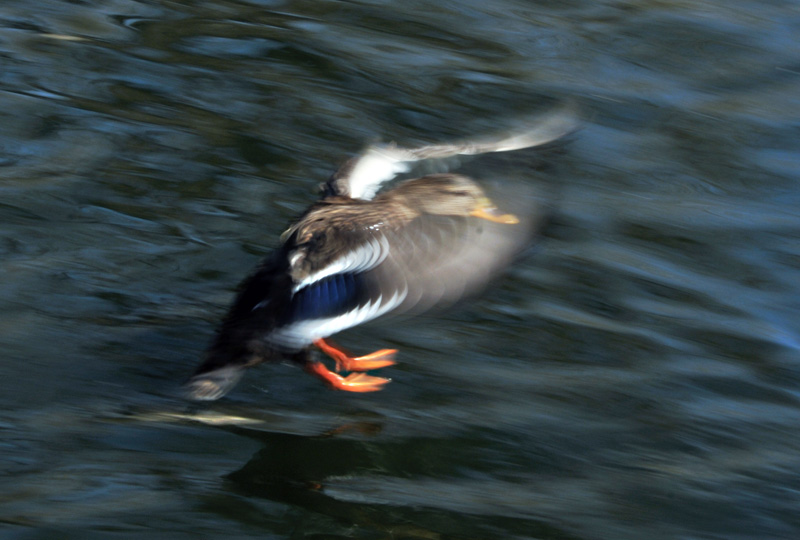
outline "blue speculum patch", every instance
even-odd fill
[[[362,279],[359,275],[350,273],[329,276],[302,289],[296,293],[293,299],[290,321],[294,322],[302,320],[330,318],[354,309],[360,305],[359,299],[363,296],[364,290]]]

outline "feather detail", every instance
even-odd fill
[[[408,290],[398,290],[393,293],[391,297],[386,298],[381,294],[375,299],[344,313],[330,317],[299,320],[278,328],[269,335],[268,339],[272,344],[288,350],[298,350],[309,345],[318,339],[323,338],[374,319],[394,309],[404,301]]]
[[[383,262],[389,253],[389,246],[385,236],[369,237],[362,245],[340,257],[317,271],[310,274],[294,285],[292,293],[297,293],[302,289],[333,275],[340,274],[364,272],[373,268]],[[302,257],[292,261],[292,266],[300,266],[303,262]]]

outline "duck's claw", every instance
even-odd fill
[[[353,373],[345,377],[331,371],[320,362],[312,362],[305,367],[310,373],[320,378],[333,388],[339,390],[362,393],[381,390],[384,385],[391,380],[372,376],[362,373]]]
[[[396,364],[393,358],[398,351],[394,349],[382,349],[366,355],[358,357],[351,357],[345,352],[324,339],[319,339],[313,343],[326,354],[335,360],[337,371],[355,371],[360,372],[383,368]]]

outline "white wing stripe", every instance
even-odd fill
[[[318,339],[326,337],[376,318],[400,305],[407,295],[407,289],[401,291],[397,291],[384,303],[382,294],[375,300],[336,317],[300,321],[278,330],[268,338],[271,342],[284,347],[295,349],[304,347]]]
[[[310,275],[294,286],[293,293],[295,293],[301,289],[332,275],[353,272],[363,272],[374,268],[384,261],[388,255],[390,247],[388,241],[384,236],[379,239],[371,238],[367,243],[337,259],[321,270]]]

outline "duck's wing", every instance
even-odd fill
[[[539,146],[549,143],[576,130],[578,126],[577,117],[571,108],[564,108],[552,113],[525,122],[525,126],[515,130],[510,134],[489,139],[450,144],[425,146],[417,148],[402,148],[393,144],[370,146],[362,154],[351,159],[332,175],[327,184],[328,194],[345,196],[357,199],[371,200],[383,184],[398,175],[409,171],[415,162],[433,159],[441,160],[461,155],[465,156],[496,152],[504,152]],[[447,170],[447,162],[443,168]]]
[[[533,240],[535,225],[533,218],[520,215],[520,222],[515,224],[495,223],[471,217],[450,217],[425,215],[414,220],[403,233],[390,238],[391,250],[383,264],[374,271],[375,278],[381,289],[404,291],[403,301],[393,308],[392,313],[419,313],[434,308],[445,307],[479,291],[497,274],[505,269],[513,260]]]
[[[506,152],[541,146],[556,140],[574,131],[578,128],[577,118],[573,111],[567,108],[527,121],[525,127],[519,128],[504,136],[482,140],[466,141],[462,143],[426,146],[415,149],[405,149],[406,154],[413,157],[410,161],[445,158],[458,155],[473,155],[496,152]]]
[[[531,240],[534,222],[524,218],[515,225],[495,223],[472,217],[457,218],[425,215],[414,219],[399,228],[382,227],[329,230],[325,238],[313,245],[306,245],[291,255],[293,265],[300,267],[306,260],[325,256],[328,263],[310,272],[299,272],[295,278],[292,300],[281,321],[270,334],[269,339],[276,346],[290,350],[298,349],[315,341],[390,313],[419,312],[435,307],[449,304],[482,288],[495,274],[504,269]],[[330,258],[328,242],[349,246],[335,258]]]
[[[314,228],[313,233],[299,239],[306,230],[300,228],[290,240],[287,250],[291,281],[291,298],[274,328],[267,338],[274,346],[287,350],[297,350],[325,337],[376,318],[396,308],[405,296],[402,290],[391,291],[376,284],[375,270],[383,265],[391,251],[389,228],[367,214],[352,216],[352,220],[332,219],[325,221],[325,227]]]

